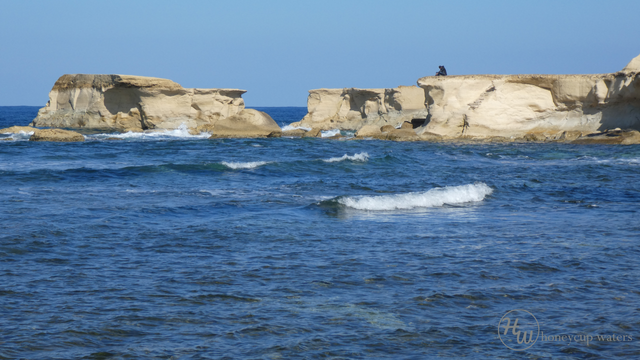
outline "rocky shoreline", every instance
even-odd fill
[[[461,141],[503,142],[508,141],[566,142],[593,143],[636,143],[635,133],[640,129],[640,55],[619,72],[610,74],[570,75],[487,75],[431,76],[421,78],[417,81],[418,87],[400,87],[396,89],[325,89],[311,90],[308,100],[309,113],[302,120],[290,125],[308,128],[355,130],[362,136],[388,140]],[[415,136],[406,130],[384,131],[384,125],[399,129],[413,128]]]
[[[82,135],[69,129],[86,129],[124,132],[163,131],[186,126],[191,134],[211,134],[211,138],[297,137],[322,137],[322,130],[347,130],[355,132],[353,139],[371,139],[401,141],[545,142],[621,144],[636,144],[640,142],[640,55],[619,72],[610,74],[572,75],[485,75],[431,76],[420,78],[415,86],[402,86],[390,89],[318,89],[309,91],[307,116],[282,130],[267,113],[246,108],[241,95],[247,91],[238,89],[186,89],[171,80],[157,78],[125,75],[64,75],[57,80],[49,95],[50,100],[28,127],[15,127],[0,129],[0,133],[31,132],[33,141],[83,141]],[[68,129],[54,131],[38,129],[43,127]],[[336,134],[328,139],[343,138]]]

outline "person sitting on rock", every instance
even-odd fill
[[[439,66],[439,70],[440,69],[436,74],[435,76],[447,76],[447,72],[444,66]]]

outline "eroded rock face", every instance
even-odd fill
[[[553,139],[564,132],[576,132],[589,133],[616,128],[640,129],[640,77],[637,72],[621,72],[613,74],[579,75],[479,75],[436,77],[425,77],[418,80],[419,86],[425,90],[429,114],[428,123],[417,132],[430,132],[449,138],[469,137],[474,138],[486,138],[494,136],[546,139]]]
[[[244,109],[244,102],[241,96],[246,90],[230,89],[186,89],[171,80],[148,77],[121,75],[98,75],[77,74],[64,75],[57,80],[49,95],[50,100],[30,125],[42,127],[84,128],[121,130],[141,129],[176,129],[183,123],[191,129],[206,124],[214,124],[217,120],[237,114]]]
[[[81,142],[85,140],[83,135],[79,133],[73,131],[58,129],[35,129],[34,134],[30,137],[29,141],[43,141],[66,142]]]
[[[640,130],[640,55],[631,61],[621,72],[610,74],[572,75],[478,75],[425,77],[418,80],[419,87],[401,87],[394,89],[326,89],[311,90],[308,100],[308,113],[303,120],[291,125],[298,126],[317,127],[326,130],[336,128],[358,130],[368,125],[398,127],[401,123],[403,129],[414,128],[421,139],[436,140],[450,139],[512,141],[573,141],[579,136],[615,128]],[[358,135],[373,131],[372,127]],[[370,133],[369,138],[381,135]]]
[[[354,88],[340,89],[319,89],[309,91],[308,104],[308,113],[302,120],[290,125],[318,128],[322,130],[338,129],[347,130],[356,130],[365,125],[375,125],[379,127],[388,124],[395,126],[414,119],[425,119],[427,114],[423,89],[413,86],[401,86],[393,89],[358,89]]]
[[[272,137],[278,137],[281,133],[281,129],[277,124],[268,114],[252,109],[245,109],[237,114],[218,120],[214,126],[211,138],[241,138]]]

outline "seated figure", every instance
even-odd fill
[[[436,74],[435,76],[447,76],[447,72],[444,66],[439,66],[439,70],[440,69]]]

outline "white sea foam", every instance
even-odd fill
[[[86,136],[87,138],[101,140],[108,138],[133,139],[151,140],[174,139],[205,139],[210,137],[211,133],[203,133],[196,135],[190,134],[186,124],[182,123],[177,129],[171,130],[148,130],[144,132],[132,132],[122,133],[102,134],[98,134]]]
[[[338,162],[347,160],[364,162],[368,160],[369,156],[369,154],[365,152],[361,152],[353,155],[350,155],[346,154],[341,157],[336,157],[328,159],[324,159],[323,161],[328,162]]]
[[[293,130],[300,129],[307,131],[311,131],[313,129],[308,127],[296,126],[286,125],[280,129],[283,131],[289,131]]]
[[[257,161],[255,162],[222,162],[222,164],[232,169],[248,169],[255,168],[269,163],[271,162],[261,161]]]
[[[457,204],[481,201],[494,191],[489,186],[483,183],[472,184],[439,188],[435,188],[425,192],[419,192],[391,195],[372,196],[346,197],[339,199],[338,202],[348,207],[361,210],[386,210],[409,209],[424,207],[424,208],[441,206],[445,204]]]
[[[340,134],[340,130],[338,129],[333,129],[331,130],[321,131],[321,137],[331,137]]]
[[[28,141],[30,138],[34,133],[34,131],[27,132],[23,131],[21,131],[17,133],[2,133],[4,134],[8,134],[11,136],[5,137],[11,139],[15,141]]]

